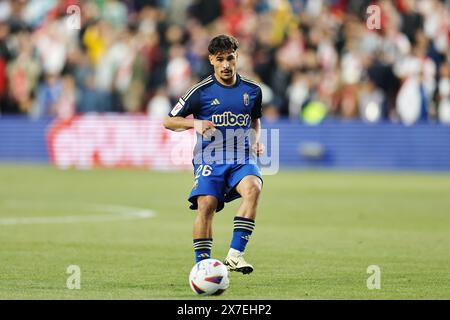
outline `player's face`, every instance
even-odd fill
[[[209,59],[211,64],[213,65],[215,74],[217,79],[222,82],[226,84],[232,84],[235,82],[237,61],[238,56],[237,52],[231,51],[227,52],[222,52],[215,55],[209,55]]]

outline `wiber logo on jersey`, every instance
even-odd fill
[[[221,114],[216,114],[212,116],[212,122],[217,126],[239,126],[244,127],[248,126],[250,119],[250,115],[248,114],[234,114],[228,111]]]

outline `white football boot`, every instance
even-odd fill
[[[245,261],[245,260],[242,255],[242,253],[231,253],[226,257],[224,261],[224,265],[227,266],[228,271],[233,271],[240,272],[244,274],[250,274],[253,270],[254,269],[252,265]]]

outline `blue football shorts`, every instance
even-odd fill
[[[194,185],[188,199],[191,202],[190,209],[195,210],[198,208],[197,201],[198,196],[205,195],[210,195],[216,197],[218,200],[218,205],[216,212],[222,211],[225,202],[229,202],[241,197],[241,195],[236,191],[236,187],[243,178],[251,175],[256,176],[263,182],[262,176],[259,167],[255,164],[216,164],[194,164]]]

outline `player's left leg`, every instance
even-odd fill
[[[239,183],[236,188],[237,191],[241,196],[243,200],[236,215],[237,217],[241,217],[246,219],[255,220],[258,201],[261,192],[262,184],[261,180],[258,176],[250,175],[243,178]]]
[[[259,197],[261,192],[262,182],[259,177],[252,175],[248,175],[243,178],[236,187],[236,191],[239,193],[243,200],[234,219],[234,224],[233,237],[230,245],[230,249],[227,258],[225,259],[225,263],[228,267],[230,271],[237,271],[246,274],[253,272],[253,266],[245,261],[242,256],[255,226],[255,221]]]

